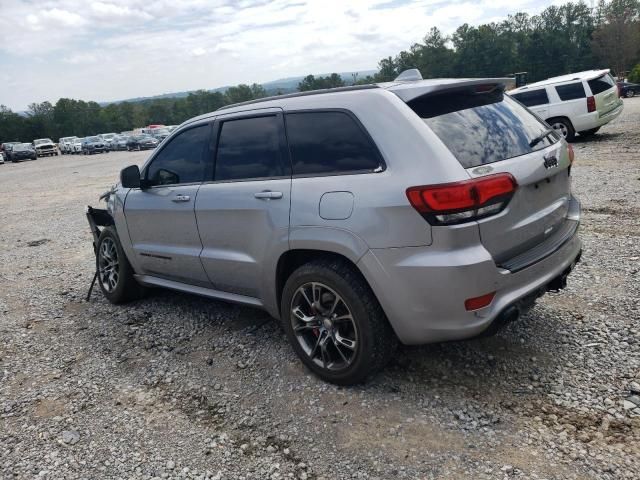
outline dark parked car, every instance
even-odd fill
[[[5,159],[6,160],[10,159],[8,157],[9,153],[14,145],[18,145],[22,143],[23,142],[5,142],[0,145],[0,153],[1,151],[4,155]]]
[[[160,128],[158,128],[153,130],[151,133],[152,136],[158,140],[158,142],[162,142],[165,138],[169,136],[171,132],[168,128],[164,127]]]
[[[82,153],[86,155],[97,153],[106,153],[109,151],[107,146],[101,138],[97,136],[91,136],[83,139],[82,144]]]
[[[135,135],[129,138],[127,145],[127,151],[136,150],[153,149],[157,147],[160,142],[155,138],[150,135]]]
[[[24,160],[30,159],[35,160],[37,157],[35,149],[32,144],[26,143],[22,143],[18,144],[14,144],[11,149],[8,153],[8,159],[15,163],[19,161]]]
[[[114,138],[112,142],[111,149],[114,150],[118,151],[127,150],[127,145],[128,139],[129,137],[125,135],[118,135],[118,136]]]
[[[632,97],[636,95],[640,95],[640,84],[631,83],[627,82],[618,82],[619,91],[620,97],[624,97],[628,98]]]

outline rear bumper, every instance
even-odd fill
[[[481,334],[493,324],[513,314],[513,309],[520,309],[548,290],[556,290],[566,282],[566,277],[579,258],[582,248],[579,236],[575,233],[550,254],[523,269],[513,272],[497,266],[488,251],[480,244],[462,249],[446,250],[429,247],[418,247],[370,250],[363,256],[358,265],[372,287],[400,341],[406,344],[420,344],[469,338]],[[491,292],[496,292],[492,301],[487,307],[471,312],[465,310],[464,301]]]
[[[621,101],[621,104],[613,110],[604,114],[600,115],[599,116],[597,121],[599,126],[605,125],[610,122],[616,118],[623,112],[624,106]]]

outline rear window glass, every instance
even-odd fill
[[[556,86],[556,90],[561,100],[565,101],[583,98],[587,97],[582,83],[578,82],[564,85]]]
[[[530,107],[549,103],[548,97],[546,89],[540,89],[536,90],[528,91],[515,94],[511,96],[516,99],[525,106]]]
[[[355,172],[372,171],[381,166],[381,159],[376,149],[363,130],[350,115],[344,112],[335,111],[290,113],[286,114],[286,129],[292,159],[293,175],[317,175]]]
[[[616,85],[613,80],[609,74],[606,74],[598,78],[588,81],[588,83],[593,95],[596,95],[610,89]]]
[[[478,93],[468,90],[458,90],[441,94],[421,97],[408,104],[414,110],[444,143],[466,169],[519,156],[544,148],[557,141],[558,138],[554,132],[532,147],[529,146],[531,141],[549,128],[517,102],[505,95],[500,88],[487,93]]]
[[[284,176],[286,174],[281,155],[280,132],[280,125],[281,119],[274,115],[260,117],[248,118],[226,121],[222,124],[219,138],[215,169],[215,180],[226,181],[276,177]]]

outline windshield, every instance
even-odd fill
[[[16,151],[23,151],[30,150],[33,148],[31,144],[18,144],[13,146],[13,150]]]
[[[101,136],[105,139],[111,139],[115,137],[115,134],[111,134],[113,133],[109,134],[104,134]]]
[[[100,138],[96,136],[91,136],[93,137],[87,137],[86,140],[88,142],[100,142],[101,140]]]
[[[34,141],[35,146],[36,145],[48,143],[54,143],[49,139],[37,139],[35,140]]]
[[[463,167],[468,168],[500,161],[527,154],[546,147],[558,141],[559,137],[553,133],[536,142],[531,142],[550,128],[514,100],[505,95],[502,89],[496,88],[488,92],[477,91],[469,88],[420,97],[408,104],[423,120],[456,157]]]

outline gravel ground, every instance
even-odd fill
[[[297,361],[278,325],[260,311],[165,291],[156,291],[143,300],[121,307],[109,305],[98,290],[89,302],[83,300],[93,273],[91,239],[83,212],[114,181],[123,165],[144,160],[146,153],[113,153],[91,157],[68,156],[0,166],[1,212],[0,251],[0,478],[202,478],[216,479],[457,478],[610,479],[636,478],[640,469],[640,207],[640,98],[625,100],[625,114],[593,138],[575,143],[574,186],[584,205],[584,255],[563,294],[549,294],[526,316],[495,337],[400,350],[393,364],[364,387],[340,388],[316,380]]]

